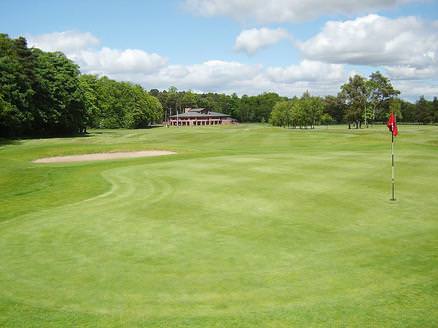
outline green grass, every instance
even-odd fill
[[[397,175],[397,202],[390,202],[390,135],[383,126],[357,131],[338,126],[313,130],[290,130],[258,125],[242,125],[234,127],[93,131],[90,137],[8,141],[0,141],[0,327],[9,327],[404,327],[438,327],[438,127],[401,126],[396,145]],[[67,164],[32,164],[33,159],[57,155],[144,149],[174,150],[179,154],[163,157]]]

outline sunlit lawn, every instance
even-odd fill
[[[229,127],[167,128],[93,131],[89,137],[30,140],[0,141],[0,327],[7,327],[300,327],[438,327],[438,127],[401,126],[396,142],[397,202],[390,202],[390,135],[383,126],[351,131],[344,126],[303,130],[272,128],[266,125],[241,125]],[[57,155],[144,149],[174,150],[178,154],[162,157],[68,164],[32,164],[33,159]]]

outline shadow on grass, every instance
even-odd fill
[[[16,144],[20,144],[24,140],[44,139],[67,138],[84,138],[91,137],[95,135],[109,134],[118,132],[116,131],[121,129],[104,129],[100,130],[96,129],[89,132],[72,134],[52,135],[31,135],[16,137],[4,138],[0,137],[0,147],[7,145]],[[147,127],[136,129],[138,130],[147,129],[151,129],[163,127],[163,125],[157,125],[152,125]]]
[[[0,148],[7,145],[13,145],[20,144],[21,142],[20,140],[14,139],[0,138]]]
[[[8,138],[0,138],[0,148],[4,146],[11,145],[17,145],[21,144],[23,140],[30,140],[45,139],[66,138],[83,138],[90,137],[94,134],[92,133],[87,133],[83,134],[74,134],[64,135],[42,136],[41,135],[29,136],[14,137]]]

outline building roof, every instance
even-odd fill
[[[206,113],[202,113],[195,111],[190,111],[188,112],[179,114],[170,116],[172,118],[215,118],[224,117],[228,117],[231,116],[226,114],[215,112],[210,111]]]
[[[201,112],[207,110],[204,108],[188,108],[187,107],[186,112]]]

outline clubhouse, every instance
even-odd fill
[[[217,125],[223,125],[235,123],[236,121],[226,114],[211,111],[205,108],[185,108],[184,113],[179,114],[170,116],[168,121],[166,123],[167,125],[176,126],[194,126]]]

